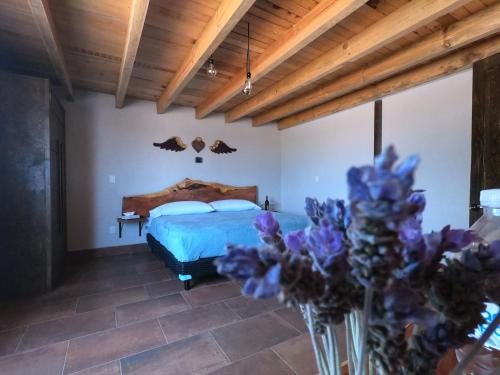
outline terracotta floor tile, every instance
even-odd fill
[[[149,262],[158,260],[159,259],[150,252],[143,252],[145,253],[127,254],[123,254],[111,256],[106,256],[94,258],[90,260],[89,265],[92,267],[102,267],[109,266],[117,268],[131,265],[135,265]]]
[[[295,330],[287,326],[276,317],[269,314],[265,314],[242,321],[214,330],[213,333],[217,341],[228,356],[233,361],[237,360],[277,344],[298,335]]]
[[[159,260],[155,259],[147,262],[141,262],[137,264],[134,266],[137,273],[142,273],[154,271],[163,269],[165,268],[165,264]]]
[[[286,363],[296,371],[298,375],[313,375],[317,373],[312,345],[309,334],[306,333],[298,337],[290,339],[275,346],[273,349]],[[342,325],[338,325],[336,329],[340,352],[340,357],[341,361],[347,360],[345,340],[345,331]]]
[[[115,318],[115,312],[111,309],[107,309],[78,314],[70,317],[53,320],[29,326],[21,342],[20,350],[26,350],[57,342],[64,341],[73,338],[108,329],[114,328],[116,323]]]
[[[252,356],[231,364],[212,373],[209,375],[286,375],[296,375],[277,355],[270,350],[265,350],[267,351],[260,352]]]
[[[152,320],[144,322],[98,333],[71,340],[68,351],[66,363],[66,369],[65,373],[70,373],[108,362],[159,346],[166,343],[165,339],[157,320]]]
[[[76,299],[65,300],[46,302],[38,302],[30,305],[26,303],[20,304],[14,303],[10,306],[0,309],[0,331],[17,327],[25,326],[29,324],[35,323],[58,318],[70,316],[75,314]]]
[[[70,374],[73,375],[121,375],[120,369],[120,365],[119,361],[115,361],[102,365],[100,365]]]
[[[220,284],[229,282],[231,281],[227,278],[219,275],[214,275],[210,276],[206,276],[198,279],[192,280],[191,285],[193,289]]]
[[[183,283],[177,279],[170,280],[164,281],[158,283],[150,284],[145,287],[149,296],[153,298],[176,293],[183,291],[184,289]]]
[[[187,300],[194,306],[198,306],[202,305],[216,302],[235,297],[241,295],[240,287],[233,283],[224,283],[220,284],[214,285],[213,286],[196,289],[183,293]]]
[[[19,328],[11,330],[5,331],[0,333],[0,356],[3,356],[14,353],[25,331],[25,328]]]
[[[0,360],[0,374],[5,375],[45,375],[60,374],[63,368],[68,342],[63,342],[48,346],[47,346],[31,351],[5,357]]]
[[[118,326],[128,324],[172,314],[189,309],[190,307],[188,304],[180,294],[174,294],[153,299],[146,300],[116,307],[116,315]]]
[[[245,319],[266,312],[273,310],[278,309],[283,306],[275,298],[262,300],[255,300],[251,298],[244,296],[238,296],[240,297],[233,298],[226,301],[225,302],[229,308],[237,313],[241,318]]]
[[[147,298],[147,294],[143,286],[121,290],[108,292],[86,296],[79,298],[77,305],[77,313],[84,312],[111,306],[117,306],[143,300]]]
[[[198,334],[204,331],[217,328],[235,321],[239,320],[238,316],[222,303],[217,303],[191,309],[187,311],[165,317],[158,319],[161,325],[169,343],[180,339]]]
[[[318,373],[315,362],[314,354],[309,334],[304,334],[302,335],[291,339],[281,343],[274,347],[273,349],[279,356],[283,360],[299,375],[314,375]]]
[[[174,375],[195,375],[207,374],[215,369],[227,364],[227,360],[212,337],[208,333],[196,336],[141,353],[121,360],[122,364],[122,374]]]
[[[118,267],[113,265],[97,267],[91,268],[83,272],[81,276],[81,281],[94,281],[106,279],[115,277],[123,275],[127,275],[138,274],[137,270],[135,265],[131,264],[132,265],[125,265]]]
[[[164,269],[154,271],[145,273],[120,276],[112,279],[114,289],[123,289],[142,285],[149,284],[171,279],[172,278],[171,273]]]
[[[302,314],[299,309],[284,307],[273,312],[286,321],[298,330],[303,333],[308,332],[308,330],[304,320]]]
[[[105,280],[87,281],[81,281],[77,283],[71,283],[62,285],[58,287],[52,292],[48,296],[47,294],[47,299],[52,300],[67,298],[74,298],[83,296],[93,294],[99,293],[111,290],[113,285],[111,279],[103,279]]]

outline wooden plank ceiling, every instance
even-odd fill
[[[500,0],[176,0],[1,0],[0,5],[0,67],[18,72],[49,77],[64,84],[69,92],[72,86],[116,95],[118,107],[135,98],[158,102],[163,92],[164,99],[158,107],[160,113],[167,109],[170,103],[197,108],[197,117],[201,118],[214,111],[225,112],[228,123],[244,116],[251,116],[255,126],[278,120],[282,129],[355,105],[387,94],[387,87],[407,87],[409,82],[425,82],[427,71],[430,79],[447,73],[437,74],[436,65],[451,66],[449,72],[469,66],[476,56],[484,57],[500,51]],[[255,71],[252,96],[239,93],[245,71],[247,22],[251,27],[250,55]],[[212,53],[218,73],[213,79],[206,74],[205,61]],[[43,8],[53,27],[43,27]],[[406,77],[406,84],[397,84]],[[56,46],[63,52],[58,55]]]

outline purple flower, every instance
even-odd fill
[[[260,258],[258,249],[239,246],[233,246],[231,245],[227,247],[227,254],[224,256],[219,258],[214,262],[217,266],[218,273],[226,275],[234,279],[246,279],[253,276],[262,274],[264,266]]]
[[[425,209],[426,205],[426,199],[424,194],[420,193],[412,193],[408,199],[408,203],[409,203],[415,207],[416,213],[415,212],[416,218],[420,221],[422,221],[422,217],[421,215]]]
[[[386,149],[383,154],[376,158],[374,167],[370,166],[366,166],[358,168],[354,167],[349,170],[348,175],[349,195],[351,202],[362,201],[390,201],[395,202],[402,199],[406,200],[410,193],[410,189],[413,184],[414,178],[414,172],[419,162],[418,156],[412,156],[405,161],[393,172],[392,169],[397,157],[392,146]]]
[[[429,234],[424,235],[425,247],[425,257],[427,263],[439,261],[445,252],[458,252],[467,246],[470,245],[475,238],[474,232],[466,230],[452,230],[449,225],[443,228],[440,232],[432,232]]]
[[[343,200],[336,200],[328,199],[323,205],[324,217],[333,225],[335,229],[339,230],[343,230],[349,226],[350,222],[350,212],[346,209],[345,204]]]
[[[282,264],[278,263],[273,266],[269,268],[265,274],[261,277],[252,277],[247,280],[244,285],[242,291],[244,295],[250,296],[256,299],[264,299],[274,297],[280,293],[281,289],[280,283],[281,271],[281,265]]]
[[[497,240],[488,245],[480,243],[478,246],[472,249],[468,249],[462,253],[461,262],[468,270],[475,272],[481,272],[483,277],[487,277],[489,271],[495,271],[500,268],[500,240]]]
[[[399,180],[403,185],[404,190],[411,188],[414,182],[414,173],[416,169],[420,162],[420,157],[416,155],[412,155],[406,159],[402,164],[397,167],[395,173],[398,177]]]
[[[424,302],[423,296],[419,294],[413,289],[402,286],[392,288],[385,292],[384,299],[384,307],[390,314],[392,318],[404,325],[411,323],[417,324],[424,327],[430,327],[437,323],[439,316],[436,312],[428,309],[423,306]]]
[[[500,267],[500,240],[495,240],[497,241],[493,241],[489,246],[489,251],[492,258],[492,260],[496,265],[497,269],[498,268]]]
[[[307,230],[305,235],[306,245],[310,255],[319,271],[325,272],[329,268],[330,268],[338,256],[345,256],[344,240],[345,234],[340,231],[335,229],[334,226],[326,222],[319,226],[310,228]]]
[[[256,221],[255,226],[262,236],[274,237],[278,235],[280,231],[280,227],[278,222],[275,219],[272,213],[268,211],[260,214],[256,217]]]
[[[243,293],[257,299],[263,298],[267,298],[278,295],[280,291],[281,254],[275,249],[271,248],[258,249],[231,245],[227,247],[227,254],[219,258],[215,261],[219,273],[227,276],[233,279],[241,279],[246,280],[243,290]]]
[[[306,241],[305,234],[304,230],[301,230],[297,231],[293,231],[288,233],[285,237],[285,242],[286,246],[293,254],[298,255],[299,255],[305,250],[306,246]]]
[[[313,224],[317,225],[319,224],[319,220],[323,217],[323,210],[318,200],[312,198],[306,197],[305,201],[306,205],[305,206],[305,210],[306,214],[312,222]]]
[[[402,222],[399,228],[399,238],[406,246],[411,248],[417,245],[421,242],[423,237],[421,223],[418,219],[412,217]]]
[[[393,145],[388,146],[390,147],[385,148],[383,152],[375,158],[375,168],[382,170],[386,170],[388,171],[392,170],[393,167],[398,158]]]

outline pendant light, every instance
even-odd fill
[[[217,75],[217,71],[215,67],[214,60],[212,56],[211,55],[208,61],[207,74],[212,78],[213,78]]]
[[[246,66],[247,73],[246,74],[246,78],[243,90],[242,89],[243,94],[247,95],[247,96],[251,95],[252,91],[251,73],[250,70],[250,26],[248,22],[247,27],[247,45]]]

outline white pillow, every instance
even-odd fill
[[[258,210],[262,208],[252,202],[247,200],[233,199],[228,199],[226,200],[221,200],[210,202],[210,205],[217,211],[237,211]]]
[[[215,211],[209,204],[203,202],[197,201],[179,201],[177,202],[167,203],[157,207],[150,211],[150,218],[156,218],[161,216],[170,215],[180,215],[202,213],[207,213]]]

